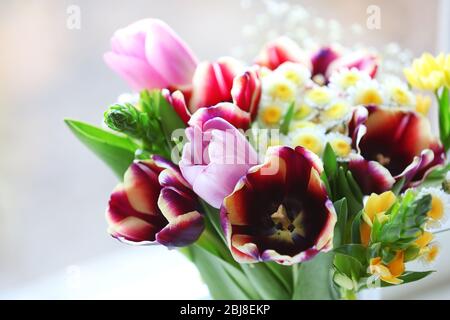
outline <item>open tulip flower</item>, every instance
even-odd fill
[[[403,178],[406,187],[418,185],[434,167],[445,163],[445,154],[439,139],[432,134],[429,122],[426,118],[416,112],[399,109],[389,109],[376,106],[359,107],[354,113],[350,129],[350,134],[354,140],[355,146],[362,157],[356,157],[349,165],[352,172],[366,193],[387,191],[392,185],[394,181]],[[379,181],[376,185],[370,182]],[[382,190],[374,190],[373,188],[380,189],[380,185]]]
[[[191,191],[188,184],[181,174],[178,168],[163,158],[155,156],[151,160],[137,161],[132,164],[125,174],[124,181],[113,191],[106,214],[109,225],[109,232],[113,237],[130,243],[145,244],[156,242],[168,247],[180,247],[188,245],[196,241],[204,229],[203,217],[199,210],[199,206],[196,195]]]
[[[221,211],[222,224],[232,253],[237,261],[242,262],[275,261],[282,264],[292,264],[309,260],[322,251],[326,252],[332,248],[333,231],[336,220],[336,214],[320,176],[322,169],[322,165],[319,159],[311,152],[301,147],[294,149],[286,147],[274,147],[268,151],[266,161],[262,164],[252,168],[237,184],[232,194],[225,198]]]
[[[103,56],[108,66],[123,77],[137,94],[123,96],[104,113],[104,123],[109,129],[92,126],[79,121],[65,120],[74,134],[110,167],[121,181],[111,195],[106,212],[109,233],[121,241],[131,244],[156,244],[179,249],[197,268],[214,299],[355,299],[360,291],[375,286],[398,285],[422,279],[432,271],[411,271],[409,262],[419,260],[427,265],[434,261],[440,250],[433,236],[447,221],[450,211],[450,169],[446,155],[450,147],[449,77],[450,55],[424,55],[405,70],[406,80],[394,75],[379,73],[388,69],[379,51],[362,49],[354,50],[336,44],[327,45],[302,41],[308,50],[286,35],[272,40],[265,45],[250,65],[228,56],[200,62],[184,41],[165,23],[156,19],[145,19],[117,31],[111,39],[111,51]],[[430,121],[425,117],[428,112],[438,114],[439,136],[433,135]],[[437,99],[437,107],[427,93],[417,93],[415,89],[433,91]]]

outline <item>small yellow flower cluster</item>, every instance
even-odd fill
[[[445,55],[442,53],[435,57],[429,53],[425,53],[419,58],[414,60],[411,67],[405,69],[404,72],[406,78],[411,86],[421,90],[435,91],[443,86],[450,87],[450,54]]]
[[[419,235],[413,244],[417,253],[413,257],[426,264],[434,262],[439,252],[439,245],[434,241],[434,236],[429,230],[441,224],[445,219],[445,213],[450,211],[450,204],[449,195],[436,188],[428,188],[422,190],[417,196],[417,198],[428,194],[432,196],[431,209],[427,214],[428,219],[425,228]],[[364,208],[362,218],[363,220],[360,226],[360,232],[361,244],[367,247],[371,242],[371,236],[372,229],[375,219],[381,223],[388,221],[390,216],[385,214],[394,204],[398,200],[393,192],[389,191],[378,195],[373,193],[368,199]],[[373,277],[378,278],[390,284],[399,284],[403,282],[399,277],[405,272],[405,263],[410,260],[406,259],[406,251],[398,250],[392,260],[388,263],[383,263],[382,258],[378,256],[370,259],[368,271]]]

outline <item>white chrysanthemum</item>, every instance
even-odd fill
[[[373,80],[356,83],[356,86],[349,88],[348,92],[350,97],[351,102],[355,105],[381,105],[385,104],[388,100],[382,86],[380,85],[378,81],[371,79]]]
[[[298,146],[301,146],[311,151],[320,156],[325,148],[326,142],[325,129],[320,126],[315,126],[317,127],[312,127],[295,130],[288,134],[289,140],[289,145],[294,148]]]
[[[361,82],[369,82],[371,79],[367,72],[363,72],[355,68],[347,69],[349,68],[342,68],[333,73],[330,78],[329,83],[330,87],[338,90],[345,91],[350,88],[355,86]]]
[[[432,196],[432,206],[431,210],[427,213],[428,217],[428,221],[426,227],[429,229],[434,229],[441,228],[442,224],[446,222],[450,213],[450,195],[445,192],[439,188],[433,187],[428,188],[423,188],[417,196],[420,197],[428,194]]]
[[[281,123],[288,109],[288,104],[268,99],[263,99],[260,103],[258,111],[258,123],[264,128],[271,128],[278,127]]]
[[[389,104],[398,107],[405,107],[414,108],[416,103],[415,96],[412,92],[408,87],[405,82],[402,82],[399,78],[395,77],[390,77],[384,82],[384,86],[386,94],[389,98]]]
[[[298,129],[310,128],[314,128],[318,126],[318,124],[311,121],[304,120],[296,121],[295,120],[291,122],[289,131],[294,131]]]
[[[291,62],[285,62],[278,67],[275,71],[275,73],[291,82],[293,84],[298,88],[302,89],[303,88],[311,83],[311,72],[305,65]]]
[[[314,119],[319,113],[319,111],[316,106],[307,103],[303,100],[298,100],[295,105],[294,107],[294,111],[293,120],[296,121],[308,121]]]
[[[262,96],[268,99],[271,99],[278,102],[286,103],[290,103],[296,99],[297,93],[296,86],[290,81],[273,72],[262,79]]]
[[[342,134],[333,132],[326,135],[326,142],[329,143],[338,157],[344,159],[348,157],[349,157],[352,152],[352,139],[349,137]]]
[[[320,121],[327,127],[332,127],[336,125],[347,121],[350,119],[352,112],[352,108],[350,104],[347,100],[339,99],[335,99],[320,112]]]
[[[329,104],[335,97],[336,96],[336,92],[328,87],[326,86],[316,86],[310,89],[309,89],[305,92],[304,101],[307,104],[311,106],[322,108]]]

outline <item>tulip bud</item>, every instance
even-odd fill
[[[252,120],[256,117],[258,105],[261,97],[262,87],[260,78],[257,69],[252,69],[247,71],[243,74],[235,78],[233,83],[233,87],[231,91],[232,98],[234,103],[241,109],[251,114]]]
[[[119,105],[121,104],[117,104],[112,106],[105,112],[104,117],[105,124],[111,129],[120,132],[128,134],[132,136],[139,137],[142,135],[142,129],[140,123],[140,113],[133,105],[129,104]]]

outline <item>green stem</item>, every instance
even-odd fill
[[[341,292],[341,296],[343,300],[357,300],[357,296],[355,291],[351,290],[342,289]]]

